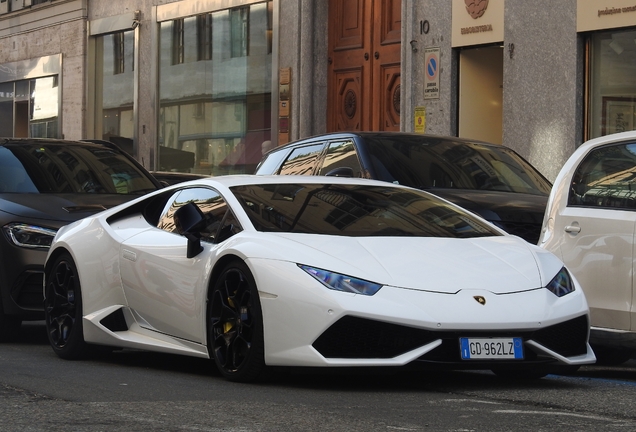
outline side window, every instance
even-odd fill
[[[260,162],[256,169],[255,174],[260,175],[266,175],[277,174],[283,160],[290,150],[286,149],[283,149],[281,150],[275,151],[268,153],[266,157]]]
[[[324,147],[326,143],[320,143],[305,146],[294,149],[283,165],[280,171],[280,175],[311,175],[315,167],[317,159]]]
[[[352,169],[355,177],[362,177],[361,173],[362,169],[357,155],[353,141],[349,140],[341,142],[331,142],[328,147],[323,164],[320,170],[320,175],[325,175],[337,168],[347,167]]]
[[[632,210],[636,209],[636,144],[622,144],[598,148],[588,154],[578,167],[573,177],[568,200],[568,206],[577,206],[626,209]]]
[[[174,214],[180,207],[190,202],[194,202],[200,208],[206,219],[205,227],[200,231],[203,241],[214,242],[216,234],[219,229],[228,209],[227,204],[218,192],[207,188],[189,188],[180,191],[168,200],[158,224],[158,228],[170,232],[179,233],[174,222]]]

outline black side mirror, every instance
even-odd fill
[[[338,167],[326,173],[325,176],[346,177],[354,177],[354,172],[352,168],[348,167]]]
[[[188,239],[187,248],[187,258],[191,258],[199,254],[203,249],[201,242],[201,236],[200,232],[206,222],[205,217],[199,207],[195,203],[191,202],[181,207],[175,212],[174,217],[175,225],[179,233]]]

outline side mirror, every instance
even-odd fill
[[[201,242],[201,237],[200,232],[205,224],[205,217],[199,208],[195,203],[190,202],[179,208],[174,215],[174,219],[175,225],[179,233],[188,239],[187,248],[187,258],[191,258],[199,254],[203,249]]]
[[[352,168],[348,167],[340,167],[332,170],[326,173],[325,176],[346,177],[354,177],[354,172]]]

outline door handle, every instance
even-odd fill
[[[568,233],[579,233],[581,230],[580,226],[579,226],[567,225],[569,226],[565,226],[564,230]]]
[[[379,52],[376,51],[374,54],[374,58],[377,59],[379,59]]]

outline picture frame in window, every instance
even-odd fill
[[[602,98],[602,136],[606,135],[633,130],[635,129],[636,123],[634,118],[636,114],[636,99],[628,97],[611,97],[607,96]]]

